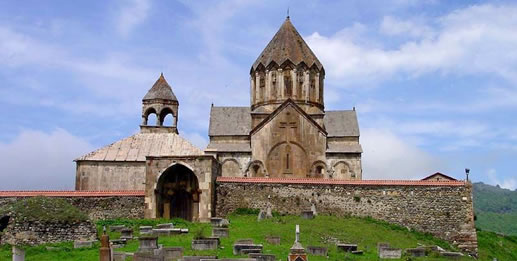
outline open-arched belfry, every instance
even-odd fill
[[[325,70],[322,64],[297,31],[288,17],[273,38],[252,65],[250,71],[250,97],[251,105],[247,107],[212,107],[209,130],[210,142],[205,152],[215,156],[222,165],[222,176],[245,177],[297,178],[320,178],[362,180],[361,157],[362,150],[359,141],[359,129],[355,110],[325,111],[324,100],[324,88]]]
[[[359,130],[355,110],[326,111],[324,104],[324,86],[325,72],[324,67],[291,23],[288,17],[273,38],[252,65],[250,71],[250,106],[240,107],[211,106],[209,133],[210,142],[203,152],[179,135],[179,101],[162,73],[142,100],[142,119],[139,133],[87,154],[77,159],[76,190],[145,190],[145,216],[149,218],[166,217],[180,217],[185,219],[207,221],[214,213],[216,182],[217,177],[303,178],[357,180],[362,179],[361,160],[362,151],[359,142]]]

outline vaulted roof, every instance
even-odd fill
[[[293,25],[288,16],[273,38],[259,56],[252,66],[252,70],[255,70],[261,64],[266,68],[272,61],[281,66],[287,60],[298,66],[302,62],[309,67],[316,66],[319,70],[323,70],[323,66]]]
[[[164,77],[162,72],[159,78],[154,84],[144,97],[142,101],[159,99],[164,100],[177,101],[177,99],[170,86]]]
[[[76,161],[145,161],[147,156],[179,156],[202,155],[205,153],[193,145],[188,141],[175,133],[139,133],[111,144],[89,153],[78,158]]]

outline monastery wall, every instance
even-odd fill
[[[110,190],[145,190],[145,162],[128,162],[122,161],[118,162],[114,161],[82,161],[77,162],[76,181],[76,190],[87,190],[91,191]]]
[[[44,196],[59,197],[66,200],[89,216],[91,220],[124,218],[144,218],[144,191],[127,193],[113,192],[82,192],[72,191],[50,192],[39,192],[35,191],[27,192],[7,192],[0,192],[0,208],[1,208],[13,202],[29,196]]]
[[[351,181],[300,179],[228,178],[218,177],[216,188],[216,216],[225,216],[238,208],[254,208],[265,209],[268,204],[272,204],[272,210],[282,213],[298,215],[303,211],[311,209],[311,201],[315,204],[318,214],[327,214],[341,216],[347,216],[370,217],[407,227],[418,231],[430,233],[455,245],[466,252],[477,253],[477,236],[475,228],[471,184],[460,181],[454,182],[400,181]]]

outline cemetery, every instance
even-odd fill
[[[19,205],[32,206],[35,202],[47,209],[48,213],[41,209],[28,213],[17,213],[11,208],[9,225],[3,229],[0,250],[0,260],[110,260],[116,261],[169,260],[290,260],[294,261],[305,260],[390,260],[430,260],[450,260],[473,260],[473,258],[459,252],[457,248],[447,242],[419,232],[411,231],[406,228],[367,218],[341,217],[326,215],[318,215],[315,211],[310,214],[306,210],[299,215],[281,215],[268,209],[239,209],[225,217],[216,217],[205,223],[189,222],[182,219],[108,219],[91,221],[77,209],[65,204],[60,200],[44,198],[32,198],[28,201],[16,201],[17,212],[23,212]],[[93,225],[93,236],[90,229],[73,227],[77,223]],[[28,225],[22,226],[16,223],[39,224],[36,229]],[[46,237],[37,236],[37,231],[45,231]],[[60,221],[49,218],[52,212]],[[15,229],[18,236],[12,236],[11,229]],[[54,234],[63,239],[55,240]],[[56,228],[56,222],[62,225]],[[28,240],[37,238],[41,241]],[[103,259],[104,254],[110,259]]]

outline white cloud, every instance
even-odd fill
[[[405,21],[394,18],[386,18],[383,24],[384,30],[393,33],[409,32],[415,36],[422,35],[417,39],[405,41],[393,49],[380,42],[369,46],[357,43],[361,41],[340,33],[330,36],[320,35],[317,31],[307,38],[308,42],[325,65],[329,76],[335,80],[347,79],[350,84],[359,81],[371,82],[396,73],[406,73],[410,75],[418,75],[430,72],[479,74],[480,73],[492,74],[517,83],[517,36],[513,31],[517,26],[517,6],[511,5],[502,6],[484,5],[478,5],[455,11],[444,16],[431,19],[431,25],[423,25],[417,26],[409,21]],[[429,37],[431,29],[425,28],[432,28],[436,33],[434,37]],[[377,30],[371,29],[372,33]]]
[[[498,177],[497,172],[494,168],[487,170],[487,174],[490,184],[494,185],[498,185],[502,188],[513,190],[517,189],[517,179],[513,177],[507,177],[502,179],[502,180]]]
[[[363,156],[363,179],[385,179],[389,180],[400,179],[421,179],[433,173],[445,171],[445,165],[442,161],[399,137],[387,130],[369,128],[371,129],[363,129],[361,133],[361,143],[364,151]]]
[[[63,129],[57,129],[49,133],[32,130],[24,130],[12,141],[8,143],[0,143],[0,156],[2,159],[2,164],[0,164],[0,190],[26,190],[49,189],[69,189],[73,190],[75,185],[75,166],[74,159],[92,150],[93,146],[86,141],[69,133]]]
[[[389,35],[406,35],[414,37],[423,37],[428,38],[433,36],[434,32],[432,28],[426,25],[425,25],[423,21],[413,20],[401,20],[395,17],[389,16],[385,16],[382,21],[380,27],[380,32]]]
[[[119,33],[123,36],[129,35],[132,30],[137,26],[146,20],[149,11],[151,7],[151,2],[148,0],[128,0],[124,1],[125,4],[122,9],[121,9],[117,19],[117,29]]]

